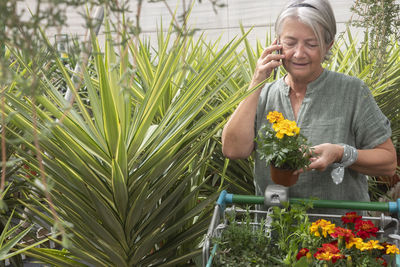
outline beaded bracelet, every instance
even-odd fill
[[[344,177],[344,168],[345,168],[351,165],[357,160],[358,156],[358,152],[356,148],[352,146],[345,144],[338,144],[342,146],[343,146],[344,152],[343,150],[343,155],[341,161],[338,163],[333,163],[332,165],[333,169],[331,173],[331,176],[335,184],[338,184],[342,182]]]

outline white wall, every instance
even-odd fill
[[[230,40],[240,33],[239,24],[242,23],[246,29],[254,27],[248,39],[253,42],[257,39],[261,41],[265,41],[265,36],[272,27],[278,13],[286,1],[280,0],[220,0],[220,2],[225,3],[227,7],[219,8],[217,14],[214,13],[211,3],[207,0],[203,0],[200,5],[197,0],[192,1],[196,1],[193,11],[190,17],[189,25],[206,32],[207,38],[214,40],[222,35],[222,42]],[[150,3],[144,0],[141,11],[140,23],[142,28],[142,36],[150,36],[151,40],[155,40],[155,33],[157,28],[162,18],[165,29],[171,20],[171,16],[164,2]],[[79,12],[85,11],[81,8],[78,10],[70,8],[67,11],[67,25],[60,29],[56,29],[48,31],[49,38],[56,33],[64,33],[81,36],[85,35],[84,21]],[[338,32],[343,31],[352,14],[350,11],[353,1],[349,0],[330,0],[333,7],[338,25]],[[167,0],[168,5],[174,11],[178,3],[178,14],[182,9],[182,2],[190,3],[189,0],[184,1],[180,0]],[[131,17],[133,20],[136,14],[137,0],[130,0]],[[25,0],[20,4],[22,9],[29,7],[33,7],[36,0]],[[105,34],[101,30],[100,35]]]

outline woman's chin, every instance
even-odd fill
[[[299,67],[289,68],[287,71],[291,77],[295,80],[306,80],[309,82],[310,82],[316,79],[322,72],[323,68],[316,70],[311,70],[308,65],[303,67]]]

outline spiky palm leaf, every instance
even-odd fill
[[[199,238],[208,226],[210,205],[219,193],[205,186],[209,179],[207,163],[211,158],[216,145],[210,145],[210,139],[224,126],[224,118],[244,95],[245,87],[231,81],[231,77],[237,74],[235,51],[242,40],[233,41],[219,49],[208,48],[188,37],[178,37],[172,41],[171,29],[166,36],[161,36],[156,56],[152,58],[146,46],[141,44],[122,47],[120,58],[116,53],[111,36],[107,36],[105,51],[101,51],[94,37],[94,75],[86,69],[81,73],[89,104],[84,103],[69,76],[68,71],[57,58],[55,62],[69,88],[73,89],[75,103],[71,107],[49,80],[43,75],[39,85],[42,93],[31,98],[8,92],[5,111],[24,134],[7,129],[22,141],[29,150],[35,151],[33,131],[37,131],[50,194],[70,244],[67,248],[71,254],[44,253],[41,249],[30,250],[26,254],[56,265],[71,265],[82,264],[70,257],[75,256],[87,263],[99,266],[144,266],[171,262],[175,263],[184,262],[201,252],[188,245]],[[44,198],[38,198],[35,205],[24,203],[39,218],[49,226],[55,223],[47,203],[43,203]],[[37,158],[23,150],[19,150],[19,157],[39,172]],[[14,53],[23,69],[30,73],[29,63]],[[40,181],[31,179],[32,188],[42,189]],[[199,198],[200,189],[208,191],[209,198]],[[38,116],[36,130],[32,114],[33,106]],[[133,66],[128,62],[129,56],[135,60]]]

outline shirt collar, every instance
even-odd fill
[[[311,94],[322,84],[323,84],[327,76],[329,71],[325,69],[323,69],[323,71],[317,78],[317,79],[308,84],[307,88],[306,95],[310,95]],[[281,87],[281,88],[283,92],[286,96],[289,96],[290,88],[290,86],[286,84],[284,80],[287,74],[285,76],[280,79]]]

